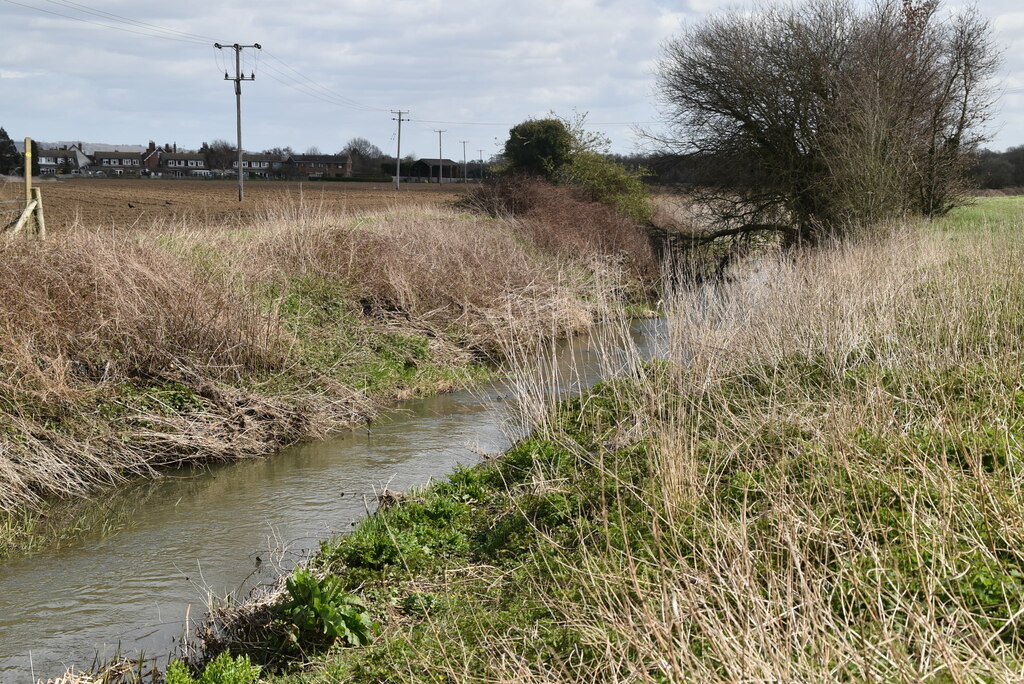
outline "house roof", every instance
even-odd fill
[[[349,155],[290,155],[289,161],[301,163],[320,163],[343,164],[347,164],[349,160]]]
[[[272,154],[266,154],[244,153],[244,160],[253,161],[260,161],[277,162],[281,161],[280,156]]]
[[[61,149],[44,149],[40,148],[36,150],[39,157],[72,157],[77,158],[76,152],[75,150]]]
[[[132,152],[110,151],[97,151],[94,156],[101,158],[141,158],[143,153],[144,152]]]
[[[432,167],[440,165],[447,166],[457,166],[460,164],[450,159],[426,158],[416,160],[413,164],[422,162]]]
[[[176,153],[166,153],[166,152],[161,155],[161,160],[200,160],[205,161],[205,155],[198,153],[184,153],[180,152]]]

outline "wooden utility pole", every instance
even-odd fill
[[[396,178],[395,176],[396,191],[400,189],[400,184],[401,144],[401,125],[404,120],[408,121],[408,119],[403,119],[403,115],[409,113],[409,110],[391,110],[391,113],[398,116],[391,119],[398,122],[397,139],[396,168]]]
[[[443,160],[441,136],[442,133],[446,132],[446,130],[439,130],[435,129],[435,132],[438,133],[439,139],[439,148],[438,167],[439,169],[438,182],[440,186],[442,182],[443,172]]]
[[[483,152],[483,148],[478,150],[480,162],[480,182],[482,183],[484,176],[484,169]]]
[[[254,71],[248,78],[241,72],[240,57],[241,51],[246,48],[262,49],[260,44],[245,45],[235,44],[228,46],[215,43],[214,48],[221,49],[227,47],[233,49],[235,53],[236,74],[232,78],[226,71],[224,79],[234,82],[236,98],[237,151],[238,152],[237,169],[239,186],[238,193],[239,202],[244,201],[244,184],[241,117],[241,81],[255,81]]]
[[[467,169],[466,146],[469,141],[460,141],[463,146],[463,180],[465,184],[467,181]]]

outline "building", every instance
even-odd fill
[[[433,182],[437,182],[436,178],[443,182],[449,182],[462,176],[461,165],[450,159],[420,159],[413,163],[405,173],[405,177]],[[403,164],[403,170],[407,168]]]
[[[203,154],[180,152],[161,152],[159,170],[161,174],[173,177],[208,177],[212,175]]]
[[[78,171],[81,167],[79,156],[80,151],[71,149],[50,149],[36,148],[37,160],[40,175],[66,174]]]
[[[338,178],[352,177],[352,160],[349,154],[342,155],[291,155],[285,162],[285,167],[288,175],[292,177],[306,177],[311,179]]]
[[[143,158],[146,153],[141,152],[98,151],[93,158],[93,170],[101,171],[109,175],[139,175],[143,167]]]
[[[243,153],[243,170],[250,177],[255,177],[266,178],[280,175],[283,165],[279,156],[270,154],[257,154]],[[238,163],[236,158],[232,163],[232,169],[237,170]]]

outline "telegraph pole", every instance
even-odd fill
[[[397,142],[396,165],[396,177],[395,181],[396,187],[396,191],[400,189],[400,169],[401,157],[400,153],[401,149],[401,125],[403,121],[409,119],[403,119],[403,115],[409,113],[409,110],[391,110],[391,113],[398,116],[391,119],[398,122]]]
[[[441,137],[442,132],[443,134],[447,130],[441,130],[435,129],[435,132],[438,133],[439,139],[439,156],[438,160],[439,164],[439,174],[438,179],[439,187],[442,183],[443,171],[443,159]]]
[[[467,182],[467,167],[466,150],[466,146],[469,141],[460,141],[463,146],[463,179],[464,183]]]
[[[480,182],[482,183],[484,176],[484,172],[483,149],[478,149],[480,162]]]
[[[239,202],[243,201],[244,197],[243,178],[243,168],[242,133],[241,122],[241,81],[255,81],[254,71],[248,78],[241,72],[240,55],[243,49],[250,48],[261,49],[260,44],[245,45],[235,44],[227,46],[215,42],[214,47],[218,49],[231,48],[235,51],[236,74],[231,78],[226,71],[224,79],[234,82],[236,98],[236,110],[238,165],[237,169],[239,186],[238,193]]]

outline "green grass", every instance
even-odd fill
[[[1024,196],[1012,196],[1008,197],[994,197],[976,198],[972,204],[955,209],[947,216],[939,220],[939,224],[943,229],[972,232],[976,230],[988,228],[996,228],[1003,230],[1008,228],[1019,229],[1024,221]]]

